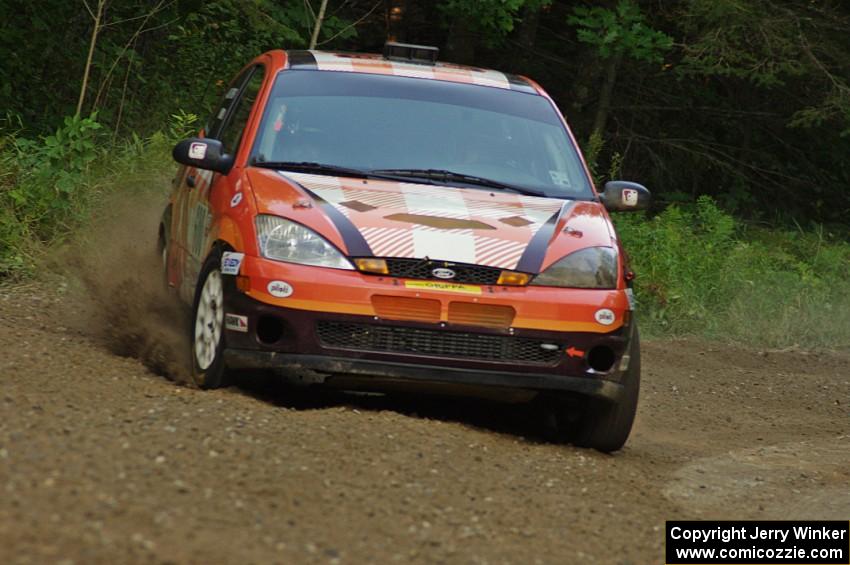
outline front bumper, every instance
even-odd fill
[[[377,319],[371,316],[312,311],[269,305],[234,290],[225,296],[226,313],[247,317],[247,331],[226,331],[225,362],[230,369],[275,369],[286,375],[309,373],[308,382],[362,390],[393,390],[401,385],[453,394],[464,388],[475,390],[540,392],[545,391],[571,392],[616,401],[623,387],[620,383],[625,367],[623,356],[628,350],[632,327],[626,325],[608,333],[580,332],[561,332],[516,328],[504,329]],[[346,327],[373,328],[377,331],[414,335],[410,342],[379,342],[377,346],[364,346],[334,341],[318,330],[327,323]],[[512,345],[516,339],[532,344],[538,342],[559,348],[549,355],[530,358],[524,353],[515,355],[514,359],[498,357],[498,346],[492,355],[477,350],[479,340],[488,345],[494,342]],[[436,344],[445,333],[461,337],[461,345],[472,348],[465,353],[456,349],[435,351],[427,349],[430,342],[416,341],[422,335],[435,337]],[[591,369],[588,357],[595,347],[609,350],[614,360],[610,370],[602,372]],[[508,347],[504,351],[516,352],[515,348]]]
[[[365,359],[316,355],[305,355],[241,349],[226,349],[225,360],[228,367],[243,369],[274,369],[298,374],[306,370],[320,374],[312,383],[349,384],[348,388],[371,390],[392,389],[403,383],[421,385],[436,392],[445,391],[459,391],[466,386],[469,391],[484,388],[519,390],[532,392],[551,391],[573,392],[615,401],[620,397],[623,387],[620,383],[598,378],[579,377],[542,373],[522,373],[503,371],[464,369],[453,367],[376,361]]]

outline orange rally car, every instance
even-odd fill
[[[252,61],[231,84],[200,136],[179,142],[172,154],[181,166],[160,227],[159,243],[169,283],[192,308],[192,360],[194,377],[201,388],[219,387],[238,369],[272,369],[289,378],[351,390],[382,391],[409,390],[539,402],[549,429],[565,440],[606,451],[618,450],[628,437],[635,414],[640,380],[639,344],[625,255],[606,210],[640,210],[648,205],[650,193],[637,183],[610,182],[597,194],[570,130],[552,100],[533,80],[498,72],[437,62],[435,48],[388,43],[383,55],[330,53],[314,51],[270,51]]]

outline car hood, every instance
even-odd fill
[[[613,231],[606,213],[599,203],[527,196],[504,191],[446,187],[424,184],[270,171],[253,169],[252,182],[259,212],[285,216],[308,225],[341,246],[353,257],[369,256],[392,258],[427,258],[438,261],[484,265],[504,269],[536,273],[564,255],[584,247],[613,245]],[[336,234],[328,234],[329,224],[336,228]]]

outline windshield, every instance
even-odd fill
[[[552,197],[592,198],[591,189],[576,150],[551,103],[542,96],[503,89],[422,79],[331,71],[289,70],[278,74],[251,153],[252,162],[311,162],[363,170],[405,170],[412,176],[416,171],[437,170],[484,178],[533,190]]]

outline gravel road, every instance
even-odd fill
[[[665,519],[849,519],[850,511],[850,354],[759,350],[687,340],[645,342],[643,388],[636,428],[625,449],[612,456],[542,441],[522,408],[452,400],[352,396],[287,389],[257,378],[225,390],[203,392],[159,376],[135,358],[119,356],[97,333],[80,329],[56,313],[67,310],[69,295],[34,285],[0,287],[0,563],[76,563],[651,563],[662,562]]]

